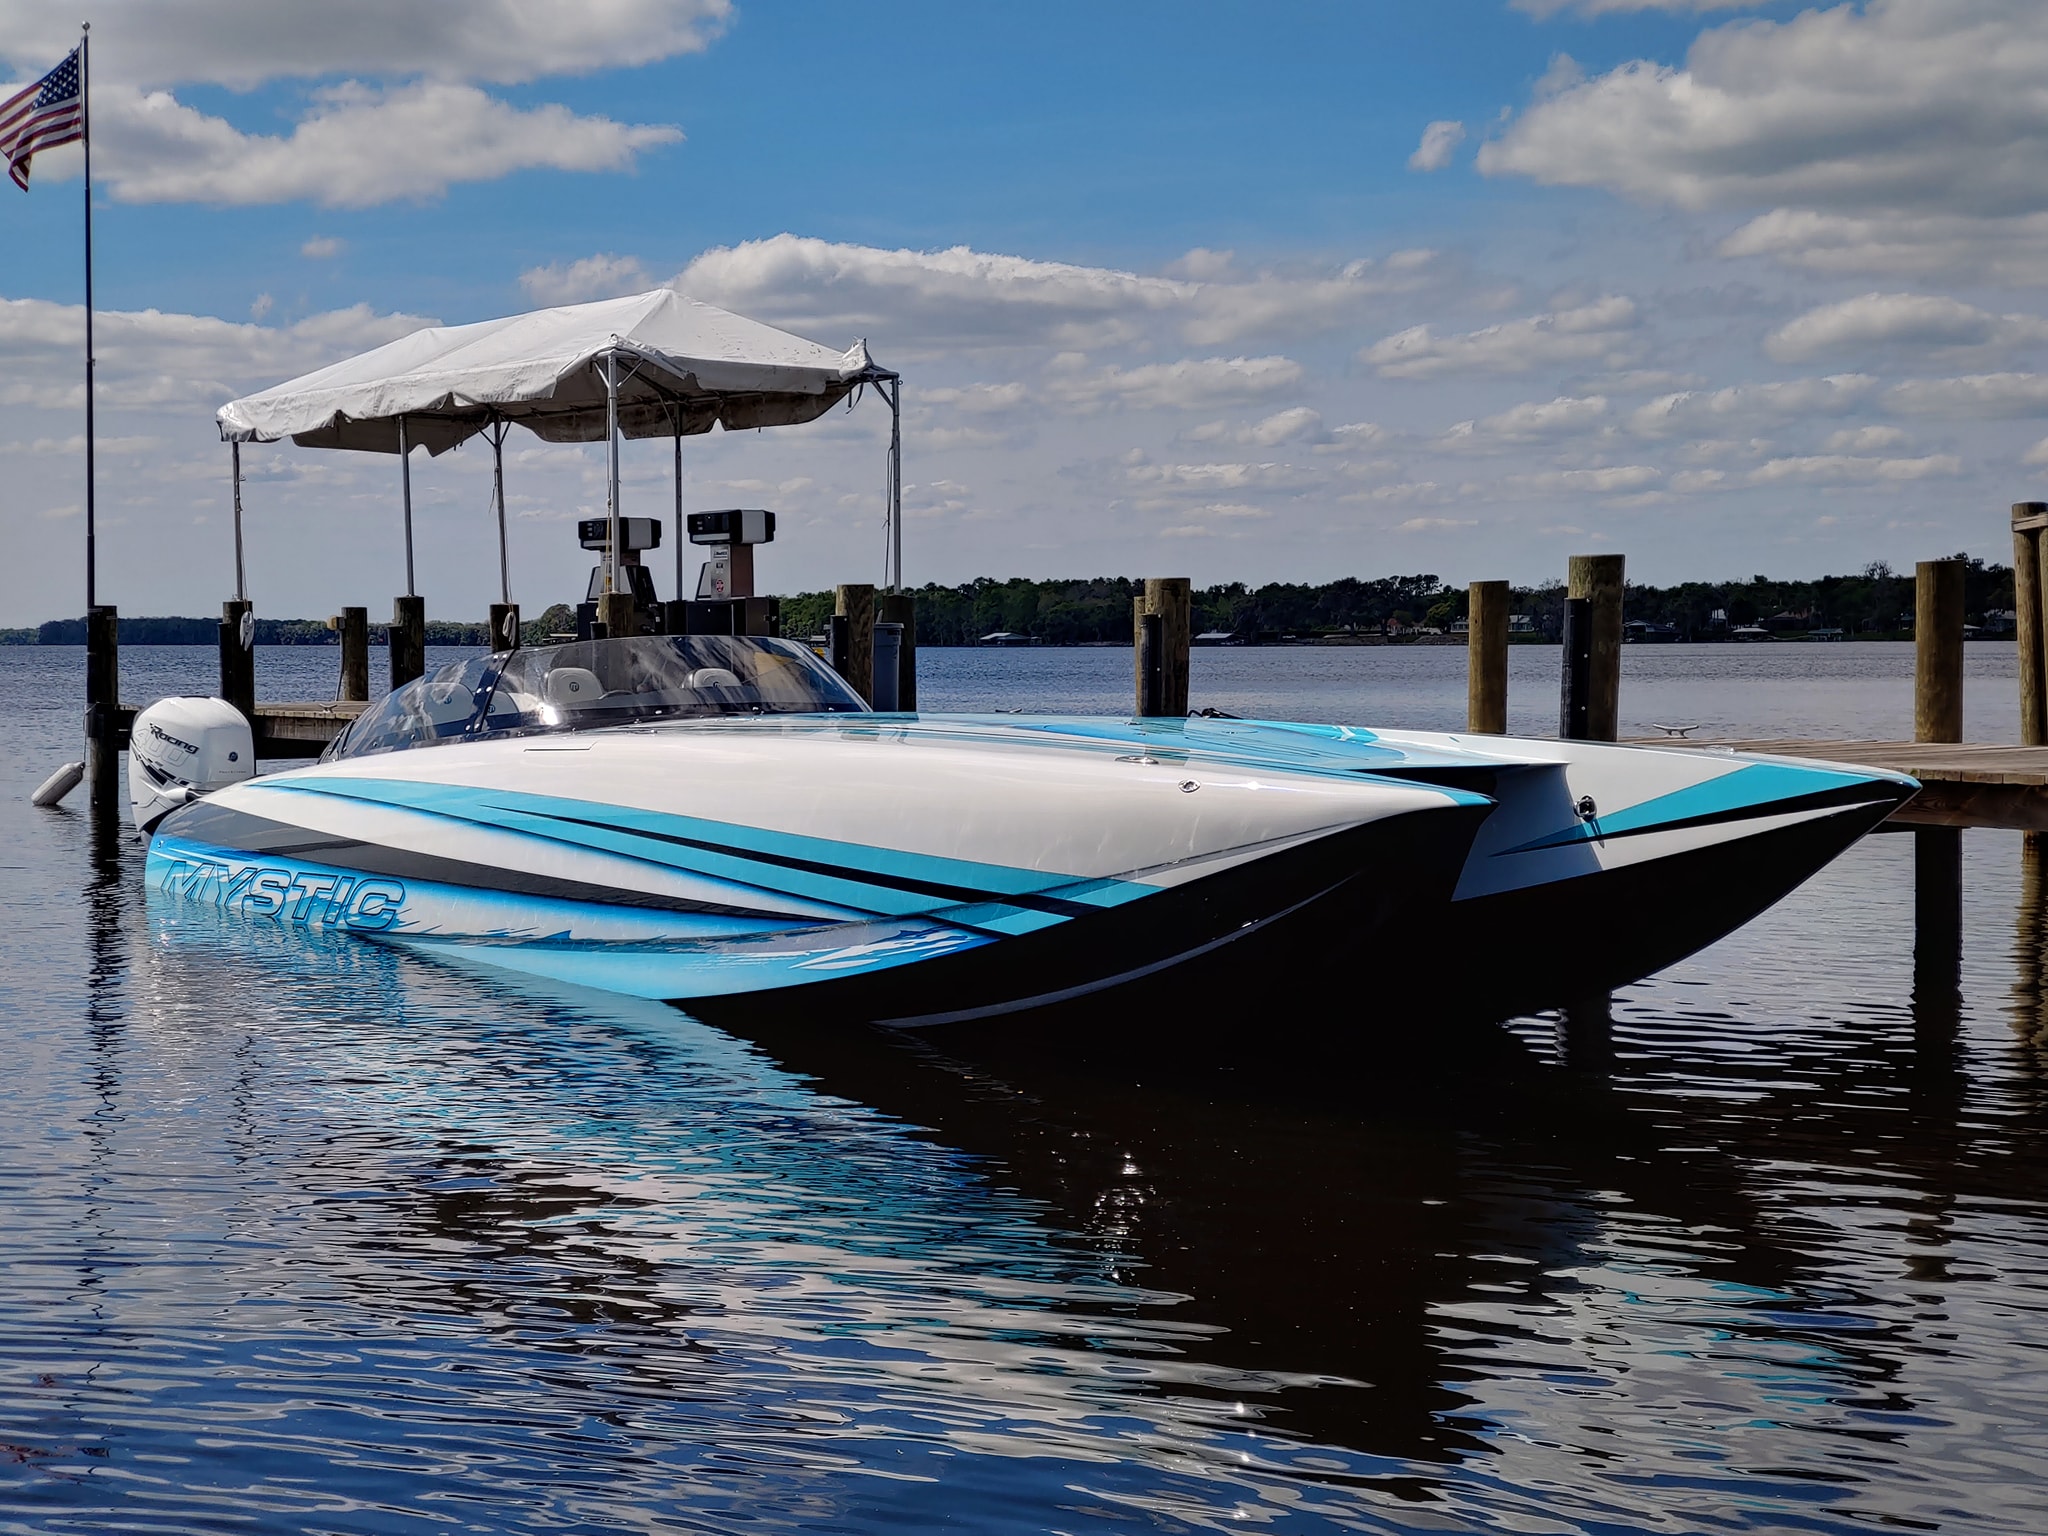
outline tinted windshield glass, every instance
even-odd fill
[[[400,690],[363,715],[328,751],[335,759],[505,734],[551,733],[646,721],[773,713],[861,712],[867,706],[807,648],[795,642],[754,637],[670,636],[591,641],[517,652],[446,666]]]

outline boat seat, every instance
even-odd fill
[[[588,669],[558,666],[547,673],[543,683],[543,695],[547,704],[560,708],[586,707],[600,702],[606,692],[596,674]]]
[[[694,670],[687,678],[685,685],[692,689],[701,689],[711,687],[738,688],[742,684],[737,675],[727,668],[719,667],[705,667]]]
[[[434,682],[425,686],[422,691],[422,705],[427,718],[437,726],[466,722],[474,715],[476,708],[475,696],[471,689],[459,683]]]

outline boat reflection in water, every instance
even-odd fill
[[[1689,1528],[1713,1511],[1843,1533],[1882,1519],[2019,1527],[2040,1483],[1972,1471],[2025,1425],[2045,1346],[2000,1318],[2048,1293],[2040,1167],[2048,1120],[2037,1053],[1990,1044],[1953,986],[1913,989],[1910,837],[1866,843],[1763,926],[1564,1028],[1548,1017],[1298,1071],[1274,1060],[1260,1019],[1201,1056],[1117,1032],[1041,1050],[1026,1031],[948,1042],[818,1022],[739,1039],[666,1008],[336,936],[297,933],[110,884],[99,947],[92,1195],[44,1233],[29,1210],[9,1252],[76,1264],[79,1297],[37,1314],[36,1337],[90,1342],[98,1375],[67,1375],[0,1439],[171,1458],[170,1491],[223,1518],[259,1482],[296,1518],[370,1530],[322,1499],[430,1510],[465,1500],[481,1521],[748,1520],[759,1528],[900,1529],[946,1510],[1023,1530],[1140,1519],[1187,1530],[1244,1518],[1287,1526]],[[44,1494],[52,1510],[133,1512],[138,1495],[89,1478]],[[1972,867],[2018,883],[1993,846]]]

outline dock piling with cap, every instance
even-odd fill
[[[869,706],[874,708],[874,630],[876,619],[876,592],[872,584],[841,584],[835,590],[835,613],[847,620],[842,675]]]
[[[1963,740],[1963,660],[1966,563],[1960,559],[1919,562],[1916,568],[1915,623],[1916,663],[1914,713],[1915,742],[1958,743]]]
[[[1507,654],[1509,583],[1504,580],[1470,582],[1468,589],[1468,733],[1505,734],[1507,729],[1508,658]]]
[[[2015,605],[2021,744],[2029,746],[2048,745],[2048,650],[2048,622],[2044,622],[2044,601],[2041,541],[2043,529],[2048,527],[2048,502],[2021,502],[2011,506],[2011,523],[2014,543]]]
[[[1615,742],[1618,735],[1618,704],[1622,642],[1625,557],[1619,554],[1572,555],[1568,563],[1566,649],[1568,727],[1562,734],[1570,738]],[[1576,639],[1584,670],[1582,723],[1577,719],[1570,681]],[[1573,617],[1584,614],[1584,634],[1574,633]],[[1573,602],[1584,602],[1584,609],[1571,608]]]
[[[231,704],[254,724],[255,718],[254,628],[253,605],[244,598],[224,601],[218,634],[220,697]]]
[[[1134,687],[1138,714],[1185,718],[1188,711],[1192,625],[1192,587],[1190,578],[1147,578],[1142,595],[1134,598]],[[1146,629],[1148,616],[1157,622],[1157,639],[1149,655],[1154,673],[1148,698]]]
[[[394,599],[393,619],[388,634],[388,655],[390,688],[393,692],[424,675],[426,627],[424,597],[417,595],[405,595]]]
[[[94,810],[118,805],[118,755],[121,744],[122,713],[119,702],[118,613],[113,605],[93,605],[87,615],[85,774]]]
[[[893,624],[900,627],[896,685],[897,709],[906,712],[917,710],[917,659],[915,597],[910,593],[892,592],[877,595],[876,601],[877,624]]]
[[[336,620],[341,652],[338,698],[344,701],[367,701],[369,697],[369,630],[366,607],[349,606],[342,609]]]

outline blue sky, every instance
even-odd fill
[[[2000,554],[2002,505],[2038,494],[2048,411],[2040,285],[2048,279],[2048,125],[2020,87],[2048,63],[2048,9],[2024,0],[1870,0],[1826,8],[1713,0],[1403,0],[1299,5],[763,6],[707,0],[618,0],[584,9],[448,0],[427,37],[400,0],[364,0],[335,17],[243,0],[96,4],[99,286],[101,325],[105,586],[126,611],[207,611],[225,595],[225,457],[210,423],[217,404],[409,329],[673,283],[839,348],[859,335],[908,377],[906,574],[913,580],[1122,571],[1257,581],[1433,569],[1451,579],[1549,577],[1575,549],[1623,548],[1643,579],[1842,569],[1954,551]],[[76,357],[64,345],[78,302],[76,152],[44,155],[28,197],[0,187],[0,333],[16,412],[0,433],[0,536],[26,555],[0,572],[0,623],[77,611]],[[785,519],[763,580],[787,589],[874,576],[883,416],[874,412],[774,434],[690,444],[693,504],[770,503]],[[395,465],[286,447],[250,450],[251,579],[262,612],[320,613],[396,590]],[[513,465],[515,594],[530,606],[573,594],[583,564],[567,525],[603,495],[594,452],[535,446]],[[480,612],[495,563],[479,535],[483,456],[462,452],[417,468],[423,584],[434,612]],[[62,54],[73,6],[0,0],[0,50],[24,80]],[[664,453],[632,457],[627,499],[663,500]]]

